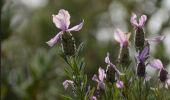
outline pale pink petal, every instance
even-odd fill
[[[142,15],[139,20],[139,27],[143,27],[144,26],[147,19],[147,16],[146,15]]]
[[[154,59],[154,60],[150,62],[151,67],[158,69],[162,69],[163,67],[163,66],[162,62],[158,59]]]
[[[127,40],[126,35],[119,29],[118,28],[114,34],[114,37],[116,41],[120,43],[122,46]]]
[[[170,79],[167,79],[165,86],[165,88],[168,88],[166,89],[170,88]]]
[[[97,85],[98,89],[106,90],[105,89],[105,83],[103,81],[99,81],[101,82],[98,82],[98,87]]]
[[[98,69],[99,75],[99,80],[102,81],[106,78],[106,76],[105,72],[101,67]]]
[[[69,31],[78,31],[82,29],[84,23],[84,19],[80,24],[73,27],[67,30],[67,31],[71,32]]]
[[[58,28],[64,31],[67,30],[70,24],[70,16],[69,12],[63,9],[61,9],[57,15],[53,15],[53,21],[57,28]]]
[[[65,80],[63,83],[64,88],[67,89],[69,85],[73,85],[74,82],[70,80]]]
[[[121,89],[122,87],[123,89],[124,85],[123,81],[119,81],[119,79],[116,83],[116,87]]]
[[[47,42],[46,43],[51,47],[59,41],[61,36],[62,36],[63,32],[62,31],[60,32],[54,37]]]
[[[155,42],[160,42],[165,39],[165,36],[157,36],[147,39],[146,40],[146,41]]]
[[[166,82],[168,85],[169,87],[170,85],[170,80],[169,78]]]
[[[110,64],[109,52],[108,54],[107,52],[107,56],[105,58],[105,63]]]
[[[131,21],[130,19],[132,25],[135,27],[138,27],[137,18],[136,14],[133,13],[131,17]]]
[[[98,77],[97,79],[96,73],[92,78],[93,81],[99,82]]]

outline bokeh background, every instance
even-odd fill
[[[170,0],[0,0],[1,8],[1,70],[1,100],[61,100],[61,94],[65,94],[69,95],[70,93],[64,90],[62,83],[68,77],[65,77],[64,68],[66,65],[63,59],[59,56],[60,50],[60,43],[51,48],[45,43],[56,34],[59,30],[55,26],[52,21],[52,14],[57,14],[60,9],[65,9],[69,11],[71,16],[71,26],[76,25],[84,19],[85,22],[83,28],[80,32],[73,32],[73,35],[75,38],[77,46],[82,42],[85,42],[85,47],[83,52],[81,56],[83,56],[86,62],[86,67],[85,71],[88,75],[88,79],[90,80],[93,74],[96,73],[99,66],[106,67],[104,63],[104,59],[107,52],[110,52],[110,55],[113,62],[116,62],[117,57],[119,50],[119,44],[114,40],[113,35],[116,28],[120,28],[125,32],[132,32],[131,45],[133,45],[133,38],[134,32],[133,28],[130,23],[130,18],[132,13],[136,13],[138,16],[145,14],[149,17],[145,27],[146,36],[150,37],[158,35],[164,35],[167,37],[159,44],[151,43],[151,54],[153,57],[161,59],[165,67],[170,71]],[[132,59],[135,53],[133,49],[131,51]]]

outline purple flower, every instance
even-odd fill
[[[57,15],[52,15],[53,17],[53,22],[57,28],[61,29],[61,31],[54,37],[47,42],[46,43],[51,47],[56,43],[58,42],[62,35],[63,34],[66,32],[77,31],[81,30],[81,29],[83,25],[84,21],[83,21],[79,24],[69,29],[70,21],[70,16],[69,12],[63,9],[61,9]]]
[[[94,96],[90,97],[90,100],[96,100],[98,99]]]
[[[64,88],[67,89],[69,85],[73,86],[74,82],[71,80],[65,80],[63,83]]]
[[[143,28],[147,19],[147,16],[146,15],[142,15],[139,19],[139,21],[137,21],[137,17],[136,14],[133,13],[131,19],[131,24],[136,28]]]
[[[151,38],[145,39],[146,41],[155,42],[160,42],[165,39],[165,36],[156,36]]]
[[[130,33],[127,33],[127,34],[123,32],[119,29],[118,28],[114,34],[114,37],[117,42],[119,42],[121,47],[126,46],[128,46],[128,41],[130,37]]]
[[[116,87],[121,89],[125,86],[124,85],[123,81],[117,80],[116,85]]]
[[[168,75],[169,76],[168,72],[164,69],[162,62],[158,59],[154,59],[154,60],[150,62],[150,66],[154,68],[159,70],[159,77],[161,82],[163,82],[167,83],[167,80],[169,83],[169,81],[168,77],[169,79]]]
[[[102,69],[101,66],[98,70],[99,75],[97,79],[96,73],[93,77],[92,80],[98,82],[98,89],[100,89],[104,90],[105,89],[105,85],[104,80],[106,79],[106,75],[104,69]],[[99,79],[98,80],[98,78],[99,78]]]

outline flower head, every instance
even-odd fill
[[[159,70],[159,78],[161,82],[165,82],[170,80],[168,79],[168,77],[169,79],[168,74],[169,76],[168,71],[165,70],[161,61],[162,60],[156,59],[154,59],[154,60],[150,62],[150,66],[154,68]]]
[[[137,21],[137,17],[136,14],[133,13],[130,21],[131,21],[131,24],[136,28],[143,28],[147,19],[147,16],[146,15],[142,15],[139,19],[139,21]]]
[[[104,69],[101,68],[101,66],[98,70],[99,75],[97,79],[97,76],[95,74],[92,79],[92,80],[98,82],[98,88],[104,90],[105,89],[105,85],[104,81],[106,77],[106,75]],[[99,78],[99,79],[98,80],[98,78]]]
[[[114,34],[114,37],[117,42],[119,42],[121,47],[124,46],[128,46],[128,41],[130,37],[130,33],[125,33],[123,32],[119,29],[118,28]]]
[[[84,21],[83,21],[79,24],[69,29],[70,21],[70,16],[69,12],[63,9],[61,9],[57,15],[52,15],[53,19],[53,22],[57,28],[61,29],[61,31],[54,37],[47,42],[46,43],[51,47],[56,43],[58,42],[62,35],[63,33],[64,35],[64,32],[78,31],[81,30],[81,29],[83,26]]]

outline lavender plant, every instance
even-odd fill
[[[133,60],[130,56],[129,48],[130,42],[129,43],[130,33],[129,32],[125,33],[118,28],[114,34],[115,39],[120,45],[120,49],[119,54],[117,59],[114,59],[118,62],[115,64],[113,64],[108,53],[104,60],[106,67],[99,67],[98,71],[98,75],[94,74],[93,78],[88,78],[84,71],[85,65],[84,61],[80,55],[80,51],[82,51],[84,44],[80,44],[78,48],[76,48],[75,41],[70,31],[79,31],[82,29],[84,21],[77,25],[69,29],[70,21],[70,15],[68,11],[61,9],[57,15],[53,15],[53,21],[57,28],[62,30],[53,38],[46,43],[51,47],[55,45],[54,44],[58,43],[61,38],[62,49],[61,56],[63,58],[67,65],[65,68],[65,72],[68,78],[63,83],[64,89],[66,90],[71,87],[73,95],[69,97],[65,95],[63,97],[64,99],[83,100],[152,100],[156,99],[158,100],[163,99],[161,100],[166,100],[170,99],[170,96],[164,97],[163,93],[169,94],[167,93],[170,92],[170,81],[169,74],[163,66],[162,62],[158,59],[152,59],[150,52],[150,48],[151,42],[161,42],[164,38],[164,36],[158,36],[150,38],[145,38],[144,26],[147,20],[147,15],[142,15],[137,22],[137,15],[133,14],[130,21],[135,30],[134,42],[136,50],[135,65],[132,64]],[[152,86],[151,83],[153,81],[151,76],[148,75],[146,69],[149,65],[159,71],[159,77],[155,79],[157,83]],[[87,85],[87,82],[92,80],[96,82],[96,86]],[[163,86],[158,86],[161,85]]]

